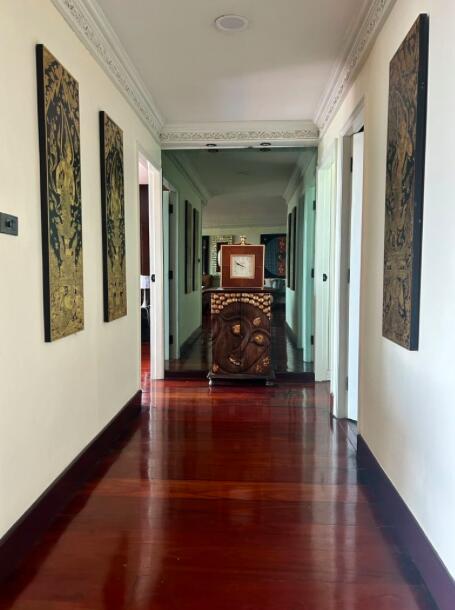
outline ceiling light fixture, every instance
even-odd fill
[[[271,150],[271,143],[265,142],[264,142],[260,144],[260,151],[265,152],[267,152]]]
[[[218,153],[219,151],[216,144],[212,143],[207,143],[206,146],[208,150],[208,152],[213,153]]]
[[[248,26],[249,22],[247,18],[243,16],[232,14],[222,15],[216,18],[214,23],[217,28],[222,31],[229,32],[236,32],[245,30]]]

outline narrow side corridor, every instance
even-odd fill
[[[394,540],[393,531],[380,516],[379,504],[371,500],[367,473],[356,468],[355,431],[349,424],[330,419],[328,387],[324,384],[303,386],[283,384],[275,388],[217,388],[209,391],[206,382],[190,381],[148,382],[144,373],[143,411],[130,433],[99,465],[95,477],[76,495],[17,573],[1,588],[0,608],[22,610],[310,610],[429,610],[433,606],[414,566]]]

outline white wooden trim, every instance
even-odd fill
[[[316,146],[319,141],[319,132],[317,126],[310,120],[302,120],[300,121],[256,121],[234,122],[202,123],[178,124],[165,124],[161,131],[161,144],[163,149],[197,149],[206,148],[208,144],[215,144],[220,148],[230,148],[259,147],[263,143],[269,143],[273,146],[287,147]]]
[[[164,121],[162,116],[153,100],[153,96],[148,89],[102,10],[95,0],[52,0],[54,5],[102,68],[129,102],[137,114],[143,121],[157,141]]]
[[[325,132],[364,63],[396,0],[370,0],[365,6],[367,10],[363,10],[361,22],[352,30],[347,46],[341,55],[329,81],[328,86],[321,99],[313,121],[319,128],[321,137]]]
[[[137,144],[137,167],[141,161],[146,164],[148,169],[149,218],[150,268],[150,275],[155,275],[155,282],[150,282],[150,379],[164,379],[164,313],[163,308],[164,302],[163,267],[163,229],[162,206],[162,176],[161,169],[151,162],[148,154]],[[139,204],[139,169],[138,171],[138,206]],[[140,233],[140,223],[137,229]]]

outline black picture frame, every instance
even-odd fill
[[[47,343],[70,335],[84,329],[83,251],[82,234],[81,171],[79,84],[74,78],[43,44],[37,44],[36,49],[37,100],[40,171],[41,225],[42,247],[44,337]]]
[[[294,207],[292,213],[292,266],[291,285],[291,289],[295,291],[296,287],[296,255],[297,249],[296,245],[297,229],[297,209],[298,208]]]
[[[292,263],[292,214],[293,213],[289,212],[287,218],[287,244],[286,267],[286,287],[291,288]]]
[[[193,291],[194,253],[194,241],[193,222],[194,220],[192,204],[187,200],[185,200],[185,293],[188,294]]]
[[[200,258],[199,249],[199,211],[197,208],[193,208],[193,254],[192,277],[192,288],[195,292],[198,288],[199,279],[198,274]]]
[[[126,249],[125,226],[124,177],[123,144],[123,132],[105,111],[99,111],[100,152],[101,194],[102,229],[103,296],[104,322],[111,322],[127,315]]]

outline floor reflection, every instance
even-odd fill
[[[96,475],[74,497],[27,560],[0,593],[0,608],[18,610],[214,610],[250,609],[273,610],[428,610],[434,607],[409,557],[395,541],[394,533],[370,499],[368,474],[357,469],[353,426],[331,419],[327,384],[282,384],[275,388],[251,387],[208,388],[204,381],[151,381],[144,371],[143,410],[129,436],[120,441],[100,464]]]

